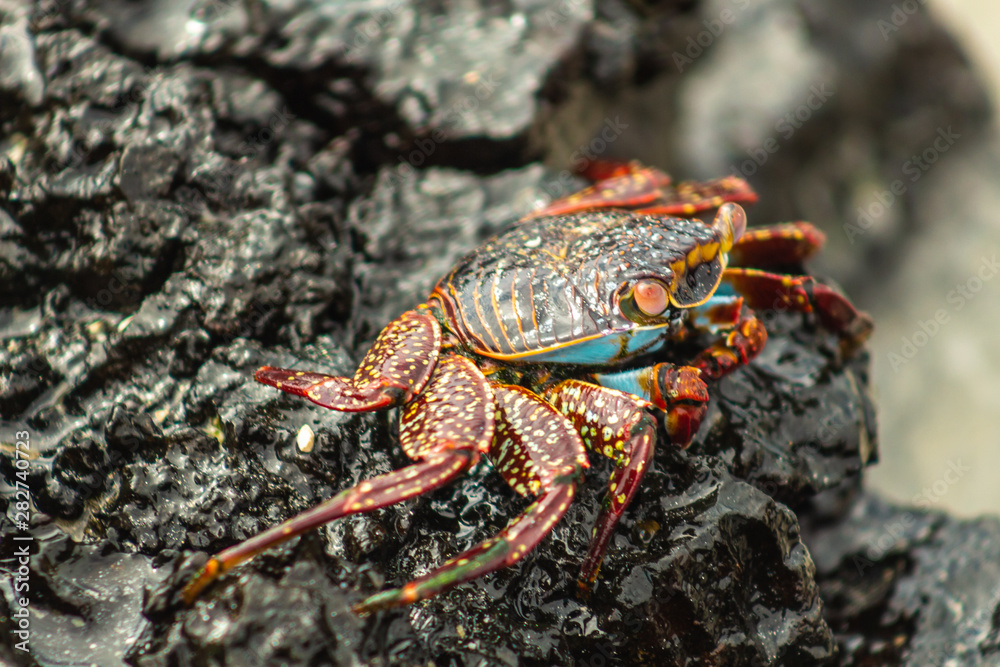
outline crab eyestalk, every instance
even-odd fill
[[[734,203],[726,203],[720,207],[712,226],[720,235],[722,253],[728,253],[745,232],[747,227],[746,213],[742,207]]]

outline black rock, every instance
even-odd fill
[[[992,517],[964,522],[939,512],[893,506],[877,498],[864,495],[840,522],[810,528],[804,535],[816,562],[817,577],[826,607],[826,615],[837,636],[843,665],[891,664],[929,665],[934,664],[995,665],[1000,658],[1000,521]]]

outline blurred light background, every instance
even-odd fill
[[[922,497],[936,509],[946,509],[963,516],[1000,512],[1000,275],[983,281],[980,291],[967,300],[958,295],[947,298],[960,283],[976,288],[975,274],[1000,253],[1000,143],[994,134],[991,141],[961,146],[916,186],[929,193],[923,202],[939,223],[929,227],[906,249],[903,265],[884,288],[884,298],[870,305],[878,327],[873,343],[874,381],[879,403],[881,462],[868,471],[867,484],[895,500],[910,503]],[[929,0],[930,9],[960,43],[988,90],[994,110],[1000,107],[1000,4],[992,0]],[[911,339],[938,310],[944,310],[948,319],[918,352],[902,364],[888,355],[901,353],[904,338]]]
[[[1000,44],[996,39],[1000,26],[1000,4],[993,0],[930,0],[928,4],[932,10],[963,45],[968,55],[988,83],[991,95],[995,108],[1000,108],[997,104],[1000,99]]]

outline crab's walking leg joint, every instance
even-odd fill
[[[745,297],[747,305],[764,312],[815,312],[821,324],[826,328],[840,335],[846,351],[851,351],[868,339],[873,329],[872,320],[866,313],[858,311],[846,298],[827,286],[817,282],[811,276],[791,276],[747,268],[727,268],[723,276],[723,284]]]
[[[391,505],[425,493],[448,483],[477,462],[481,454],[486,452],[494,434],[494,400],[486,379],[473,363],[462,357],[447,355],[437,366],[424,391],[405,408],[400,423],[400,441],[406,453],[418,463],[403,469],[368,480],[283,523],[249,540],[226,550],[211,558],[197,578],[186,587],[182,594],[187,603],[192,603],[201,590],[224,572],[269,548],[338,518]]]
[[[808,276],[792,276],[768,271],[796,270],[824,244],[825,236],[810,223],[796,222],[751,229],[744,234],[729,253],[730,266],[724,274],[723,284],[747,297],[747,304],[760,311],[776,311],[815,312],[825,328],[840,334],[844,354],[850,354],[869,337],[873,329],[872,320],[867,314],[859,311],[843,296]]]
[[[258,381],[290,393],[305,397],[321,406],[341,411],[355,412],[376,410],[400,405],[412,399],[426,384],[434,368],[441,345],[441,329],[434,317],[424,310],[413,310],[403,314],[384,329],[366,355],[352,378],[335,377],[318,373],[263,367],[254,374]]]
[[[353,608],[358,613],[367,613],[428,598],[461,583],[517,562],[537,545],[565,513],[574,495],[576,483],[582,472],[589,464],[581,439],[566,419],[530,391],[516,386],[492,384],[496,405],[496,433],[489,451],[496,468],[511,486],[523,496],[540,496],[527,510],[498,535],[449,560],[440,567],[400,588],[378,593]]]
[[[653,459],[656,436],[656,422],[647,411],[653,404],[631,394],[576,380],[567,380],[546,391],[545,398],[569,419],[580,433],[587,448],[613,460],[616,466],[609,483],[609,490],[593,530],[590,547],[582,566],[579,584],[584,591],[588,591],[596,579],[601,562],[608,543],[620,518],[640,487],[641,482]]]
[[[716,380],[730,373],[737,368],[748,363],[758,355],[766,343],[767,335],[765,327],[750,309],[743,306],[743,299],[738,297],[729,302],[723,302],[704,313],[711,325],[731,326],[731,330],[725,333],[715,344],[698,355],[693,361],[691,365],[699,370],[705,379]],[[734,315],[738,318],[735,322],[731,321]]]

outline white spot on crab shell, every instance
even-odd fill
[[[530,239],[525,242],[525,247],[530,248],[537,248],[541,243],[541,237],[535,237]]]

